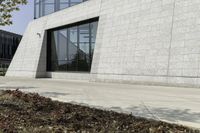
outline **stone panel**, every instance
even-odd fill
[[[92,18],[99,17],[99,21],[91,73],[88,77],[90,77],[90,81],[112,81],[123,82],[157,84],[176,85],[182,85],[199,86],[200,68],[199,69],[200,57],[200,0],[114,0],[90,0],[80,4],[57,12],[38,19],[31,22],[27,28],[21,43],[12,62],[6,75],[11,76],[40,77],[50,76],[46,72],[46,44],[46,30],[74,23]],[[54,74],[58,79],[58,76],[65,77],[60,74]],[[67,74],[69,77],[70,73]]]

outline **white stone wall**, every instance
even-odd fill
[[[21,42],[12,61],[6,74],[6,76],[11,76],[30,77],[36,77],[36,76],[39,60],[41,60],[40,57],[42,47],[45,41],[44,40],[45,34],[44,27],[46,23],[43,18],[42,21],[35,21],[30,23],[27,28],[25,32]]]
[[[91,81],[109,81],[141,83],[151,83],[183,85],[196,86],[200,85],[199,77],[200,75],[199,69],[200,53],[200,1],[198,0],[91,0],[33,21],[29,25],[15,56],[7,73],[7,76],[18,76],[39,77],[46,76],[46,38],[45,31],[49,29],[96,17],[99,17],[99,23],[91,73],[90,78]],[[37,34],[38,32],[42,34],[40,39]]]
[[[200,1],[198,0],[176,0],[175,7],[175,11],[173,25],[172,44],[171,42],[170,57],[169,76],[170,76],[174,77],[169,80],[170,83],[179,83],[196,84],[200,84],[199,76],[200,76],[199,70],[200,70],[199,64],[200,62],[200,10],[199,5],[200,7]]]
[[[47,76],[46,69],[46,41],[47,37],[46,30],[62,26],[76,22],[89,19],[91,18],[98,17],[100,12],[100,0],[91,0],[81,4],[65,9],[35,20],[31,22],[28,26],[20,44],[18,48],[11,64],[6,74],[6,76],[24,77],[29,77],[33,78],[38,77],[45,77]]]

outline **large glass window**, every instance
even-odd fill
[[[98,24],[97,21],[93,21],[88,23],[62,29],[63,30],[52,30],[48,31],[48,39],[51,42],[48,42],[47,49],[47,56],[48,54],[47,61],[47,67],[48,71],[78,71],[89,72],[91,68],[93,54],[94,48],[97,29]]]
[[[34,15],[35,13],[34,17],[35,19],[49,14],[54,12],[68,7],[73,6],[77,4],[81,3],[85,1],[88,1],[86,0],[35,0],[35,8]]]

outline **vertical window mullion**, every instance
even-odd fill
[[[89,62],[90,65],[91,66],[92,63],[92,55],[91,51],[92,43],[92,32],[91,23],[89,23],[89,52],[90,64]],[[91,69],[91,67],[90,66],[90,69]]]
[[[79,68],[79,66],[78,68],[79,64],[79,60],[80,54],[79,56],[80,44],[80,33],[79,26],[77,26],[77,51],[78,49],[77,53],[78,51],[77,60],[77,72]]]
[[[34,0],[34,19],[36,19],[36,0]]]
[[[71,0],[69,0],[68,6],[70,7],[71,5]]]
[[[46,0],[42,0],[42,16],[46,15],[45,14],[45,6]]]
[[[41,17],[41,0],[39,0],[39,4],[38,2],[39,6],[39,17]]]
[[[60,0],[54,0],[54,11],[58,11],[60,7],[59,2],[60,4]]]
[[[57,43],[57,50],[58,62],[59,63],[60,58],[59,60],[60,47],[60,43],[59,30],[57,32],[57,41],[56,39]]]
[[[46,61],[47,65],[47,69],[46,67],[47,71],[52,71],[52,64],[51,66],[52,62],[52,55],[51,51],[52,45],[52,36],[53,32],[48,32],[47,34],[47,38],[51,38],[47,40],[47,43],[46,46],[47,44],[46,49],[47,54],[46,52],[47,58],[47,63]]]
[[[69,44],[70,38],[69,29],[67,29],[67,44],[65,45],[67,45],[66,49],[67,47],[66,52],[67,56],[66,54],[67,58],[66,56],[67,59],[67,72],[68,70],[69,57]]]

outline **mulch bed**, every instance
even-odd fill
[[[0,132],[11,133],[19,132],[26,133],[58,133],[67,132],[94,133],[98,132],[107,133],[144,133],[200,133],[200,132],[196,130],[190,129],[186,127],[153,120],[135,117],[131,115],[118,113],[111,111],[106,111],[88,107],[55,101],[52,101],[51,99],[40,96],[34,93],[30,93],[26,94],[18,90],[12,91],[8,90],[6,91],[0,91]]]

